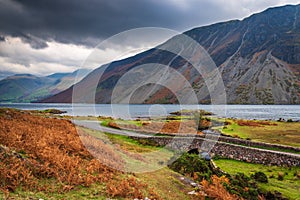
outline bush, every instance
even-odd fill
[[[215,199],[239,199],[239,197],[235,194],[230,194],[226,189],[224,186],[225,185],[230,185],[229,180],[228,178],[223,176],[219,177],[218,177],[214,175],[211,178],[212,181],[210,182],[203,180],[201,183],[206,194],[208,194],[209,197]]]
[[[227,190],[232,194],[237,194],[237,195],[242,197],[245,199],[257,199],[257,198],[259,194],[259,190],[257,185],[256,182],[249,177],[247,176],[243,173],[238,173],[231,177],[230,178],[230,185],[226,185]]]
[[[251,176],[253,178],[257,181],[263,183],[268,183],[268,179],[266,175],[262,172],[256,172],[255,174]]]
[[[169,168],[175,171],[184,175],[188,175],[191,177],[195,177],[195,173],[197,176],[197,180],[201,181],[204,179],[208,179],[212,176],[212,172],[209,166],[208,162],[201,158],[200,158],[198,154],[194,154],[184,153],[175,161],[169,165]]]
[[[109,127],[117,129],[122,129],[114,122],[110,121],[108,124]]]
[[[284,173],[282,172],[278,172],[278,176],[277,179],[281,181],[284,179]]]
[[[295,170],[294,175],[296,178],[300,178],[300,172],[296,171]]]

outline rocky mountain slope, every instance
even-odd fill
[[[73,73],[56,73],[48,76],[42,77],[35,76],[30,74],[18,74],[11,76],[7,77],[0,81],[0,102],[30,102],[39,100],[46,97],[51,96],[65,90],[71,86],[75,83],[76,76],[78,71],[74,71]],[[79,80],[84,77],[77,77]]]
[[[215,63],[221,73],[226,91],[227,103],[242,104],[300,104],[300,5],[288,5],[275,8],[271,8],[242,20],[235,20],[192,29],[183,34],[192,38],[205,48]],[[166,65],[174,69],[173,76],[182,75],[195,90],[200,103],[209,103],[211,100],[205,80],[192,66],[186,59],[173,53],[161,49],[172,45],[176,50],[176,45],[184,44],[183,37],[179,35],[172,38],[157,48],[154,48],[129,58],[113,62],[106,68],[102,77],[98,80],[101,67],[93,71],[79,83],[64,91],[42,101],[43,102],[72,102],[72,93],[75,88],[77,92],[75,102],[95,103],[123,103],[130,92],[130,87],[138,87],[130,98],[129,103],[178,103],[178,96],[186,87],[186,83],[174,80],[176,87],[170,89],[156,84],[142,74],[152,73],[154,77],[159,76],[161,72],[157,64]],[[125,74],[135,69],[131,77],[120,86],[119,82]],[[189,58],[193,59],[199,55],[193,55],[193,47],[186,45],[186,52],[190,52]],[[139,69],[140,65],[154,63],[151,70]],[[185,93],[186,98],[184,103],[189,103],[189,93]],[[118,95],[113,96],[116,85],[118,88]],[[166,80],[171,86],[170,75]],[[137,83],[148,83],[143,85]]]

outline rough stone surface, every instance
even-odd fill
[[[140,140],[145,140],[152,144],[155,144],[159,146],[164,146],[173,150],[180,151],[188,151],[192,149],[199,149],[203,150],[208,151],[214,154],[222,157],[227,158],[243,161],[267,165],[288,166],[300,166],[300,155],[295,154],[291,153],[281,152],[256,148],[227,143],[220,141],[207,140],[204,138],[196,137],[146,137],[148,138],[140,137],[132,137],[133,139]]]

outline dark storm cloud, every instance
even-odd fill
[[[20,36],[23,42],[28,43],[29,43],[32,48],[37,49],[42,49],[48,47],[47,43],[43,40],[37,37],[28,35],[28,34],[26,35],[21,33],[19,36]]]
[[[115,0],[111,1],[103,0],[0,0],[0,30],[3,34],[21,37],[23,41],[27,42],[34,48],[43,48],[47,46],[44,40],[49,41],[53,40],[64,43],[74,43],[94,46],[99,41],[112,35],[132,28],[150,26],[169,28],[177,30],[182,30],[195,25],[209,23],[222,18],[229,14],[223,11],[208,0],[200,1],[201,3],[194,3],[199,1],[191,1],[188,9],[174,1],[166,1],[150,0],[146,1],[138,0]],[[207,17],[212,10],[219,15],[211,15]]]
[[[0,0],[0,34],[20,37],[34,48],[43,48],[47,46],[46,41],[55,41],[65,43],[81,44],[89,46],[95,46],[99,41],[125,30],[140,27],[160,27],[174,29],[178,31],[183,31],[199,25],[208,24],[218,21],[244,17],[255,11],[284,2],[286,0],[267,0],[263,1],[247,0],[241,0],[239,1],[231,0],[129,0]]]

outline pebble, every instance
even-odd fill
[[[190,191],[192,192],[188,192],[187,194],[192,195],[194,195],[198,193],[194,191]]]
[[[190,183],[190,184],[195,187],[198,185],[197,183],[193,182]]]

